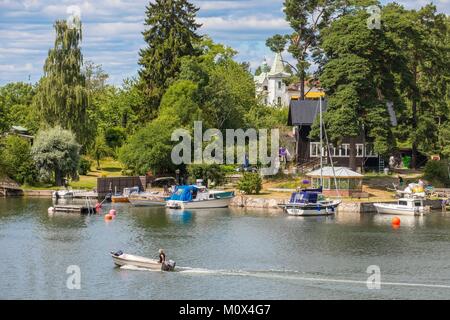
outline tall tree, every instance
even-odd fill
[[[2,87],[0,87],[0,128],[2,123],[5,130],[14,125],[24,126],[32,132],[37,131],[40,121],[38,113],[32,105],[32,101],[35,94],[35,88],[30,84],[19,82],[12,82],[14,83],[9,83]]]
[[[405,114],[406,120],[403,127],[404,131],[410,133],[406,136],[412,147],[412,157],[411,166],[415,168],[420,165],[417,161],[419,151],[425,154],[431,154],[438,153],[440,148],[439,137],[439,132],[442,127],[445,131],[445,124],[449,117],[448,103],[446,99],[450,74],[448,34],[449,34],[448,19],[445,14],[437,14],[435,5],[428,5],[418,10],[408,10],[397,4],[393,3],[387,5],[383,10],[383,15],[388,35],[397,43],[408,62],[406,66],[409,74],[405,81],[400,84],[408,107]]]
[[[98,91],[103,90],[106,86],[106,82],[109,76],[103,69],[102,64],[96,64],[92,61],[89,60],[84,63],[83,71],[86,79],[86,87],[91,91]]]
[[[281,53],[285,50],[288,39],[287,37],[279,34],[277,34],[272,37],[268,38],[266,41],[266,46],[272,51],[276,53]]]
[[[82,71],[83,61],[80,45],[82,38],[81,22],[78,20],[73,23],[68,23],[66,20],[57,21],[54,25],[56,36],[54,47],[50,49],[44,67],[44,76],[40,81],[37,92],[35,102],[46,124],[52,127],[57,126],[76,132],[77,140],[81,143],[85,143],[88,138],[86,131],[88,128],[87,121],[88,91],[86,88],[85,76]]]
[[[345,14],[356,7],[365,6],[379,2],[375,0],[285,0],[284,5],[284,12],[287,20],[293,30],[292,34],[283,36],[278,34],[268,39],[266,44],[273,52],[283,52],[287,44],[288,52],[295,58],[297,62],[295,67],[291,65],[291,68],[296,71],[296,75],[300,81],[300,99],[305,100],[305,81],[307,78],[307,72],[310,66],[310,57],[318,55],[320,35],[320,30],[329,25],[331,21]]]
[[[147,7],[145,24],[147,28],[143,33],[144,39],[148,46],[141,50],[139,63],[142,67],[139,72],[142,88],[148,99],[148,106],[139,112],[144,122],[156,116],[157,109],[161,99],[166,90],[176,78],[180,68],[181,58],[185,56],[195,55],[199,52],[195,49],[195,45],[201,38],[196,32],[201,25],[196,23],[196,14],[198,10],[195,6],[186,0],[156,0],[155,2],[151,2]]]
[[[361,9],[355,9],[336,20],[327,28],[323,30],[321,46],[326,56],[326,62],[321,68],[320,82],[327,91],[329,106],[324,117],[328,133],[333,142],[340,142],[344,136],[351,139],[350,156],[350,167],[356,168],[356,155],[355,138],[361,135],[366,135],[374,141],[375,152],[385,156],[394,146],[393,135],[389,116],[386,104],[390,101],[398,101],[399,97],[395,87],[395,79],[404,75],[406,60],[401,54],[400,50],[392,40],[386,36],[385,30],[369,29],[367,25],[368,13]]]

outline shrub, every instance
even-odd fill
[[[432,183],[435,187],[445,187],[450,186],[450,174],[449,170],[450,164],[447,160],[443,160],[439,161],[428,161],[424,169],[424,178]]]
[[[71,131],[65,130],[59,127],[56,127],[51,129],[39,132],[31,149],[31,153],[38,169],[39,169],[40,179],[46,181],[53,179],[56,186],[63,186],[63,179],[68,176],[75,178],[77,177],[77,170],[80,157],[79,154],[80,146],[76,141],[75,136]]]
[[[38,173],[34,162],[31,155],[31,150],[30,143],[25,139],[15,136],[8,136],[4,141],[4,147],[1,151],[1,158],[0,162],[4,173],[14,180],[19,183],[26,183],[31,185],[36,182]]]
[[[78,171],[79,175],[87,175],[90,170],[92,165],[92,161],[89,160],[85,158],[81,158],[79,164],[79,166]]]
[[[225,179],[225,170],[220,165],[214,164],[209,165],[207,164],[195,164],[188,166],[188,171],[189,175],[192,180],[203,179],[205,183],[211,182],[216,186],[224,184]]]
[[[236,173],[236,169],[240,166],[234,165],[221,165],[221,167],[222,171],[228,174],[229,173]]]
[[[243,178],[239,181],[238,185],[238,189],[246,193],[247,194],[259,194],[262,188],[262,180],[259,174],[257,173],[244,173]]]
[[[130,169],[123,169],[121,172],[122,175],[125,176],[132,176],[134,175],[134,171]]]
[[[124,129],[120,127],[112,127],[105,130],[105,140],[108,147],[112,150],[114,150],[121,147],[125,141],[126,140],[126,136],[125,129]]]

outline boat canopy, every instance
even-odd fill
[[[197,186],[193,185],[187,185],[183,186],[176,186],[175,191],[172,195],[169,200],[182,201],[192,201],[193,197],[193,193],[194,193],[198,192],[199,188]]]
[[[317,203],[318,197],[321,192],[322,194],[322,188],[318,188],[320,189],[305,189],[300,192],[294,192],[291,196],[290,203]]]

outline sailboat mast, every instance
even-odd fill
[[[321,187],[323,187],[323,150],[324,152],[323,145],[323,124],[322,105],[322,99],[323,98],[319,97],[320,100],[319,105],[320,123],[320,169],[321,183]]]

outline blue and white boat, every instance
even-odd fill
[[[298,192],[292,193],[291,197],[288,203],[284,205],[284,208],[289,215],[300,216],[321,216],[332,215],[336,212],[337,208],[341,202],[340,200],[329,200],[323,199],[322,188],[317,189],[305,189]]]
[[[182,186],[177,186],[174,192],[167,202],[166,207],[174,209],[195,209],[218,208],[224,208],[229,206],[230,202],[235,196],[233,191],[209,190],[204,186],[192,185],[186,185]]]
[[[323,189],[323,155],[324,151],[323,144],[323,130],[324,132],[322,109],[322,98],[319,98],[319,105],[320,127],[320,151],[320,188],[316,189],[304,189],[298,192],[294,192],[287,204],[283,206],[285,210],[289,215],[300,216],[326,216],[335,214],[339,205],[341,204],[341,200],[333,200],[325,199],[322,193]],[[338,186],[336,179],[335,171],[331,154],[329,151],[328,154],[333,172],[337,192],[339,193],[337,186]],[[327,148],[329,148],[328,138],[326,136],[327,144]]]

